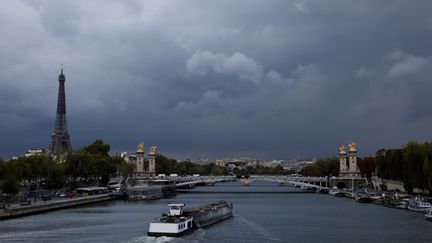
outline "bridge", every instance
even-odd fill
[[[277,183],[280,186],[288,186],[299,187],[305,189],[320,189],[322,188],[327,189],[331,186],[327,177],[305,177],[301,176],[281,175],[251,175],[251,176],[240,178],[235,177],[237,176],[184,176],[169,177],[164,178],[175,182],[177,187],[192,187],[196,185],[205,185],[212,186],[216,183],[226,182],[231,181],[239,181],[245,186],[249,186],[252,182],[257,181],[268,181]]]
[[[175,182],[177,187],[181,187],[192,186],[201,184],[205,185],[212,186],[216,183],[235,181],[237,181],[238,180],[236,176],[179,176],[175,177],[166,177],[164,178]]]

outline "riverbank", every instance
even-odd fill
[[[0,219],[6,219],[47,212],[61,209],[79,206],[89,204],[101,202],[108,201],[121,198],[120,196],[112,195],[108,193],[103,193],[105,194],[100,194],[88,196],[84,196],[80,197],[45,201],[39,201],[28,205],[14,204],[8,205],[1,209],[0,210]]]

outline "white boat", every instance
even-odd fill
[[[314,190],[310,187],[304,185],[303,184],[300,188],[301,191],[306,192],[314,192]]]
[[[354,198],[357,202],[364,203],[368,203],[372,202],[372,201],[371,197],[367,193],[363,191],[360,191],[354,194]]]
[[[148,236],[154,236],[158,237],[159,236],[178,237],[193,231],[193,216],[189,215],[183,215],[183,209],[186,204],[168,204],[170,210],[168,215],[164,214],[163,213],[162,217],[153,222],[151,222],[149,227]]]
[[[343,197],[345,196],[344,192],[336,187],[333,188],[329,190],[329,195],[331,195],[337,197]]]
[[[111,195],[120,196],[124,196],[126,195],[126,191],[123,177],[112,177],[107,184],[107,186],[110,190],[111,191]]]
[[[122,177],[112,177],[107,184],[107,186],[108,188],[113,190],[118,191],[122,190],[124,187],[124,182]]]
[[[427,209],[425,216],[425,219],[428,221],[432,221],[432,208],[428,208],[430,209]]]
[[[119,188],[123,186],[123,178],[121,177],[111,177],[107,185],[110,189],[114,189]]]
[[[409,199],[408,210],[419,212],[425,212],[429,209],[431,208],[431,204],[423,199],[424,198],[416,197],[410,200]]]

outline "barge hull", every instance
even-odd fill
[[[225,214],[227,215],[222,215],[213,217],[209,216],[202,217],[198,220],[194,220],[195,227],[200,228],[204,228],[216,223],[223,221],[232,217],[232,214]]]
[[[225,220],[232,217],[232,212],[233,206],[231,203],[223,202],[218,203],[205,205],[197,208],[189,209],[185,209],[185,213],[193,216],[193,223],[196,228],[203,228],[211,225]]]

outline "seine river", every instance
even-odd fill
[[[299,193],[288,187],[278,187],[275,183],[255,182],[249,188],[237,183],[218,184],[213,187],[200,187],[178,195],[174,198],[154,201],[140,202],[114,201],[96,205],[69,209],[15,219],[0,221],[0,242],[137,242],[295,242],[432,242],[432,222],[425,221],[422,214],[370,204],[361,204],[349,199],[313,193]],[[205,229],[200,229],[189,235],[179,239],[165,237],[155,238],[146,236],[149,222],[167,210],[167,204],[173,202],[184,202],[188,206],[195,206],[224,199],[234,203],[234,217],[228,220]]]

